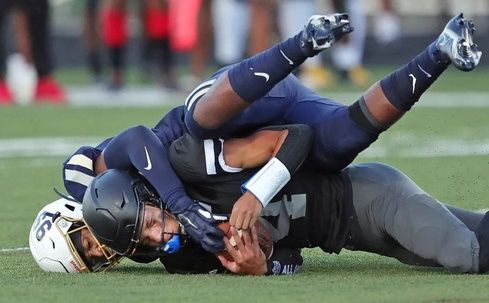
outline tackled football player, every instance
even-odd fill
[[[315,158],[314,165],[328,171],[337,171],[350,163],[357,154],[375,141],[379,134],[395,121],[418,100],[421,95],[444,70],[453,62],[456,67],[463,70],[472,70],[478,63],[481,55],[472,41],[473,23],[460,15],[451,20],[440,37],[423,52],[406,65],[370,88],[359,101],[348,107],[329,99],[323,98],[301,86],[289,72],[308,57],[328,47],[335,41],[352,30],[345,14],[312,16],[303,31],[296,36],[258,55],[220,72],[197,88],[187,99],[185,108],[188,112],[183,120],[184,110],[180,107],[171,111],[152,130],[142,126],[130,128],[96,147],[82,147],[64,163],[64,178],[66,188],[72,196],[81,201],[88,185],[95,175],[107,168],[127,169],[135,168],[149,181],[166,205],[181,221],[192,238],[208,251],[215,252],[222,249],[221,233],[214,225],[216,221],[187,195],[181,182],[175,174],[167,158],[167,151],[172,142],[190,129],[192,134],[202,137],[213,136],[240,136],[265,125],[276,125],[294,123],[310,124],[315,133],[311,158]],[[277,182],[268,183],[269,192],[264,193],[257,203],[243,196],[236,202],[231,215],[231,223],[238,228],[246,228],[252,225],[272,194],[282,188],[290,173],[278,161],[268,163],[267,169],[270,173],[282,175]],[[101,167],[97,168],[94,164],[99,157],[103,158]],[[252,101],[256,100],[241,115],[235,116]],[[252,193],[257,191],[249,184],[247,190]],[[232,121],[224,122],[233,116]]]
[[[367,251],[395,258],[406,264],[429,266],[442,266],[452,272],[483,273],[489,270],[489,216],[442,204],[424,191],[398,169],[379,163],[351,165],[337,173],[329,173],[306,166],[298,170],[287,184],[262,211],[261,217],[270,230],[274,244],[273,253],[268,261],[258,245],[256,230],[244,231],[242,241],[233,227],[232,234],[236,241],[236,246],[225,240],[227,251],[234,259],[233,261],[218,253],[220,263],[230,271],[243,274],[283,274],[295,272],[302,263],[300,248],[320,247],[326,253],[338,253],[343,249]],[[306,125],[288,125],[263,129],[245,138],[222,140],[198,140],[186,134],[172,144],[169,153],[171,163],[191,196],[201,201],[214,213],[229,213],[241,191],[240,186],[246,182],[256,182],[260,171],[256,166],[266,165],[271,159],[285,163],[297,163],[302,158],[297,156],[312,139],[311,131]],[[165,247],[177,236],[184,238],[184,230],[168,211],[162,217],[159,204],[146,199],[151,190],[140,176],[117,170],[109,170],[94,178],[85,197],[83,215],[91,230],[102,243],[118,251],[137,251],[137,246]],[[219,270],[216,258],[188,240],[173,254],[162,254],[160,260],[170,272],[209,272],[210,267]]]

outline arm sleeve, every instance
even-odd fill
[[[179,213],[193,204],[193,200],[187,196],[182,183],[173,170],[169,162],[167,148],[160,140],[158,136],[149,128],[140,125],[127,129],[112,139],[103,151],[106,165],[108,168],[125,169],[135,169],[143,175],[148,180],[158,193],[160,197],[169,209],[175,213]]]
[[[299,271],[303,263],[303,259],[298,249],[292,249],[283,247],[281,248],[275,248],[275,249],[272,255],[267,261],[267,271],[266,275],[288,275],[293,274]]]

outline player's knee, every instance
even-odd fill
[[[397,214],[403,216],[397,220],[403,224],[399,225],[404,228],[411,226],[406,230],[413,230],[414,250],[421,257],[435,261],[447,269],[454,272],[474,272],[478,270],[476,261],[478,246],[475,234],[471,231],[436,200],[427,194],[417,194],[405,200],[405,202],[399,204],[399,209],[403,211]]]
[[[478,271],[478,266],[476,266],[478,262],[478,255],[476,251],[478,247],[475,235],[467,229],[466,231],[456,230],[447,230],[445,234],[445,239],[440,246],[438,252],[438,257],[441,264],[450,271],[463,273],[476,272]]]

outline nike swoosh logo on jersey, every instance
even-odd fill
[[[290,65],[293,65],[294,63],[291,59],[287,57],[285,53],[280,49],[280,52],[285,59],[287,60]]]
[[[431,74],[426,71],[418,64],[417,63],[418,68],[429,78],[433,77],[432,76]]]
[[[144,146],[145,154],[146,154],[147,166],[143,168],[148,171],[152,169],[152,163],[148,152],[146,146]]]
[[[416,77],[412,74],[409,74],[409,75],[412,79],[412,94],[414,94],[415,90],[416,81],[417,81]]]
[[[262,72],[256,72],[253,74],[257,76],[264,77],[266,81],[267,82],[268,82],[270,77],[269,74]]]

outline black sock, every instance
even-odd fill
[[[267,93],[280,81],[290,74],[294,69],[305,61],[309,57],[313,56],[318,53],[307,47],[302,47],[301,33],[271,48],[249,58],[233,66],[228,72],[230,84],[236,93],[244,100],[248,102],[252,102],[262,97]]]
[[[432,44],[407,64],[380,81],[380,83],[384,93],[389,101],[399,110],[406,111],[410,109],[414,103],[418,101],[421,96],[436,80],[446,69],[450,63],[436,47],[434,43]]]

